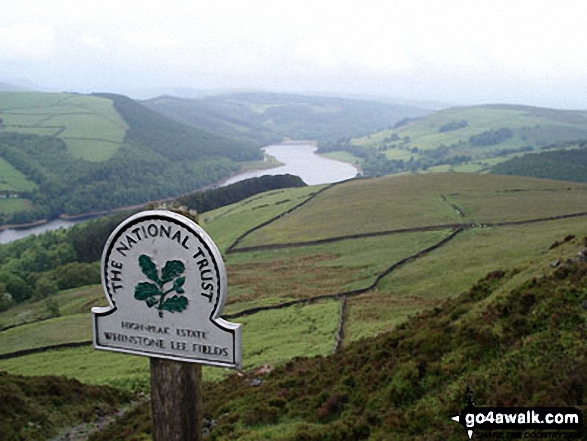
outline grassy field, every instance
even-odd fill
[[[8,199],[0,198],[0,213],[9,214],[25,209],[30,208],[32,205],[30,201],[26,199],[20,198],[10,198]]]
[[[439,248],[421,255],[417,254],[449,236],[450,229],[407,232],[286,248],[224,253],[230,244],[242,233],[305,200],[322,187],[308,187],[299,189],[272,191],[202,215],[203,224],[223,251],[228,271],[229,292],[224,314],[233,314],[253,307],[275,305],[285,301],[339,293],[371,285],[390,266],[408,257],[414,256],[381,280],[373,290],[348,298],[344,327],[344,344],[392,329],[411,315],[440,304],[444,299],[458,295],[491,271],[516,268],[515,283],[540,275],[538,270],[563,256],[550,246],[570,234],[580,237],[587,236],[587,217],[505,226],[483,227],[478,225],[459,233]],[[242,246],[331,238],[345,235],[450,223],[498,222],[539,218],[582,211],[587,193],[585,185],[545,180],[487,175],[448,174],[408,175],[343,183],[327,189],[296,210],[246,237]],[[336,299],[259,312],[230,320],[243,324],[243,361],[245,371],[266,364],[279,365],[296,356],[326,355],[333,350],[341,303]],[[105,352],[85,347],[41,353],[0,361],[0,369],[24,375],[56,374],[70,376],[92,384],[113,384],[127,388],[147,388],[149,364],[145,358]],[[0,346],[3,353],[58,343],[89,340],[91,325],[89,310],[93,306],[104,306],[106,302],[100,286],[92,286],[60,293],[51,299],[58,303],[61,317],[20,326],[0,332]],[[20,305],[0,314],[0,326],[5,327],[47,318],[50,313],[45,299]],[[232,371],[205,369],[205,377],[210,380],[221,379]],[[465,218],[456,213],[453,205],[460,206]]]
[[[0,158],[0,191],[8,191],[21,192],[34,190],[37,186],[35,183],[27,179],[23,174],[2,158]]]
[[[267,311],[237,320],[243,325],[243,368],[247,370],[264,364],[277,365],[297,356],[328,355],[334,346],[334,335],[338,322],[339,304],[335,301],[327,301],[305,306],[289,308],[279,311]],[[95,350],[89,347],[62,349],[4,360],[0,360],[0,370],[21,375],[61,375],[77,379],[88,384],[103,384],[129,388],[147,388],[149,380],[149,363],[148,358]],[[87,313],[53,319],[4,331],[0,335],[2,352],[10,352],[53,344],[87,339],[91,339],[91,315]],[[208,380],[218,380],[231,373],[230,369],[204,368],[204,378]]]
[[[428,175],[404,175],[365,180],[359,180],[339,185],[313,199],[301,209],[246,237],[241,243],[242,247],[316,240],[353,234],[362,234],[390,230],[458,223],[515,221],[580,212],[587,203],[587,187],[583,184],[492,175],[456,174],[447,173]],[[454,202],[464,213],[466,217],[460,217],[452,206]]]
[[[105,306],[105,299],[103,290],[101,285],[95,285],[62,291],[50,299],[54,301],[58,304],[60,314],[65,316],[78,314],[89,313],[90,309],[95,306]],[[30,302],[18,304],[7,311],[0,312],[0,328],[4,328],[29,323],[50,317],[50,312],[48,308],[46,299]]]
[[[36,92],[0,92],[0,116],[4,121],[2,130],[58,137],[64,141],[68,147],[69,152],[72,156],[90,161],[103,161],[111,157],[118,149],[124,138],[127,126],[123,119],[115,110],[111,101],[107,99],[73,94],[51,94]]]
[[[91,319],[87,311],[84,313],[59,317],[41,322],[29,324],[9,329],[2,332],[2,345],[0,348],[0,354],[13,352],[13,348],[29,349],[34,348],[54,345],[63,343],[87,341],[92,339],[92,326]]]
[[[235,204],[221,208],[202,214],[200,220],[203,227],[213,239],[218,247],[222,251],[229,247],[238,237],[249,229],[262,223],[303,202],[314,193],[325,186],[315,186],[271,191],[261,196],[256,196]]]
[[[285,249],[232,254],[227,257],[227,264],[230,287],[229,292],[230,298],[225,311],[229,313],[252,307],[327,294],[331,294],[369,287],[382,272],[395,263],[437,243],[449,233],[443,231],[435,231],[367,238],[360,240],[348,240],[327,244]]]
[[[549,254],[550,245],[568,235],[587,236],[587,218],[580,218],[525,225],[476,229],[463,232],[452,241],[437,251],[399,269],[382,282],[379,290],[393,296],[415,296],[438,299],[453,296],[469,288],[472,283],[492,271],[515,268],[525,268],[534,261],[545,259],[547,263],[557,260],[556,250]]]

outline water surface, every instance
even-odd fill
[[[299,176],[307,185],[314,185],[337,182],[343,181],[355,177],[357,173],[357,169],[353,166],[347,163],[320,156],[315,153],[317,147],[309,142],[305,143],[298,142],[267,146],[263,150],[269,155],[273,156],[284,165],[272,169],[260,170],[245,173],[234,176],[222,184],[228,185],[244,179],[266,175],[273,175],[290,174]]]

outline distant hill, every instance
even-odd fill
[[[322,141],[348,136],[359,136],[391,126],[403,118],[427,115],[429,110],[412,106],[391,104],[382,102],[353,99],[289,94],[257,93],[252,92],[215,95],[196,99],[187,99],[165,96],[144,101],[144,105],[185,124],[227,134],[236,137],[251,139],[264,144],[281,141],[285,138],[318,140]]]
[[[109,94],[82,95],[65,93],[57,94],[33,92],[0,92],[0,196],[0,223],[23,223],[64,214],[73,215],[110,209],[183,194],[218,181],[240,170],[239,162],[263,159],[259,147],[250,141],[239,140],[182,124],[159,114],[124,96]]]
[[[481,106],[457,107],[437,111],[418,119],[404,119],[392,128],[362,137],[340,140],[336,143],[324,143],[320,145],[320,152],[344,152],[361,165],[366,175],[376,175],[412,171],[444,171],[448,170],[474,172],[489,170],[495,164],[525,152],[568,148],[573,143],[577,144],[587,140],[587,111],[573,111],[509,105],[485,105]]]
[[[251,142],[240,141],[236,142],[232,138],[189,126],[175,121],[149,109],[135,101],[122,95],[106,94],[93,94],[97,96],[112,100],[114,107],[129,125],[124,140],[130,143],[134,142],[148,147],[165,157],[173,161],[198,160],[211,157],[226,157],[236,161],[247,161],[260,159],[259,147]]]

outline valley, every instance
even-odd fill
[[[335,141],[320,140],[321,149],[363,168],[364,176],[349,180],[308,186],[295,177],[273,177],[274,182],[249,181],[181,197],[177,203],[197,212],[199,223],[218,245],[228,270],[228,298],[222,317],[243,325],[243,370],[237,373],[224,369],[204,368],[207,418],[218,422],[211,439],[361,439],[383,439],[390,429],[401,439],[438,439],[457,439],[462,429],[446,416],[460,410],[464,388],[472,384],[480,402],[525,405],[548,405],[541,389],[562,405],[584,407],[581,371],[586,363],[580,346],[567,343],[584,335],[586,319],[583,275],[587,228],[587,184],[554,174],[567,159],[567,152],[584,157],[584,113],[497,106],[445,109],[399,123],[396,127]],[[9,383],[25,384],[40,376],[68,377],[83,389],[113,387],[121,393],[116,408],[149,391],[149,364],[147,358],[93,350],[90,308],[105,305],[98,262],[106,236],[128,213],[120,213],[0,246],[0,370]],[[0,133],[4,190],[17,196],[3,199],[6,208],[41,201],[42,189],[62,188],[56,162],[80,169],[71,176],[83,181],[82,173],[129,192],[122,182],[147,183],[140,191],[150,189],[149,178],[181,180],[200,166],[224,176],[253,161],[254,130],[271,127],[260,119],[245,132],[234,151],[224,138],[211,137],[199,147],[191,142],[201,128],[161,117],[126,97],[104,94],[43,103],[50,111],[35,107],[40,96],[26,98],[45,118],[62,104],[98,100],[102,110],[124,116],[126,135],[109,157],[82,158],[81,149],[74,155],[65,130],[40,139],[27,131],[33,128],[51,129],[48,119],[21,125],[23,133]],[[143,402],[89,439],[149,439],[148,409]],[[520,157],[515,174],[523,175],[532,162],[522,155],[555,154],[541,178],[489,173],[497,163]],[[274,96],[238,97],[239,107],[254,102],[258,116],[279,106],[262,104]],[[95,193],[80,191],[48,205],[55,212],[85,194],[89,206],[95,207]],[[555,393],[542,380],[552,375],[569,393]],[[549,344],[561,362],[548,364],[543,353]],[[182,140],[189,152],[164,147],[170,139]],[[141,163],[129,175],[120,155]],[[120,180],[115,179],[104,163],[118,167]],[[45,425],[53,434],[64,424]],[[18,125],[4,116],[4,128]],[[218,394],[226,397],[226,405],[213,398]],[[524,365],[528,376],[512,368]],[[104,197],[115,195],[99,185]],[[27,175],[25,163],[37,167]],[[161,164],[171,169],[160,177]],[[141,160],[147,147],[151,160]],[[106,121],[120,121],[107,112]],[[211,154],[225,151],[224,160]],[[15,147],[24,142],[21,156]],[[425,422],[426,411],[434,422]],[[227,167],[212,167],[218,161]]]

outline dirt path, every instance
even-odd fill
[[[149,399],[148,395],[141,395],[138,400],[134,401],[123,407],[116,413],[100,417],[95,421],[86,423],[82,423],[77,425],[63,428],[58,435],[48,440],[49,441],[84,441],[88,439],[90,435],[102,430],[122,417],[127,413],[131,411]]]

